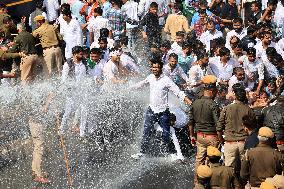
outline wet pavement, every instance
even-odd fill
[[[132,159],[131,156],[137,147],[131,144],[121,143],[103,151],[89,151],[90,145],[75,137],[71,137],[66,141],[68,152],[68,157],[71,167],[71,173],[73,181],[72,188],[78,188],[87,189],[91,188],[120,189],[176,189],[186,189],[193,188],[193,165],[192,161],[185,164],[173,161],[169,158],[159,157],[160,158],[146,157],[139,160]],[[68,188],[65,162],[63,159],[63,153],[58,141],[55,137],[45,150],[43,166],[45,170],[49,173],[49,177],[52,183],[48,185],[41,185],[33,182],[31,176],[31,144],[27,144],[24,155],[17,160],[2,168],[0,172],[0,188],[19,189],[17,188],[26,189],[30,188],[55,189]],[[68,143],[72,140],[74,142]]]

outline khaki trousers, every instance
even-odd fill
[[[57,74],[58,76],[61,74],[63,61],[62,53],[60,48],[58,47],[50,47],[52,48],[47,48],[43,50],[44,63],[43,64],[43,70],[46,77],[49,78],[53,75],[51,74]]]
[[[21,59],[21,63],[20,67],[21,73],[21,80],[24,84],[31,81],[35,78],[36,74],[36,67],[39,62],[38,55],[34,54],[35,55],[30,55],[26,56]]]
[[[218,147],[219,143],[218,136],[216,135],[204,135],[202,136],[198,134],[197,137],[197,141],[196,145],[197,145],[196,164],[196,168],[199,165],[204,163],[206,158],[207,151],[207,147],[209,146]]]
[[[44,142],[43,131],[43,126],[40,124],[35,122],[34,120],[30,119],[29,121],[29,125],[33,143],[34,147],[33,153],[32,164],[32,171],[38,176],[42,176],[41,164],[42,160],[43,152],[44,148],[43,146]]]
[[[226,166],[227,166],[235,168],[239,168],[240,164],[241,157],[244,153],[244,141],[237,141],[235,142],[225,142],[224,147],[225,167]]]

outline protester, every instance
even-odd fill
[[[130,89],[139,89],[146,85],[150,85],[150,102],[146,112],[140,152],[132,157],[139,158],[148,154],[152,139],[159,139],[158,135],[153,135],[155,128],[161,128],[156,132],[161,134],[161,155],[171,154],[172,139],[181,163],[189,163],[185,159],[184,146],[197,146],[197,153],[190,149],[196,168],[195,186],[201,188],[243,188],[245,184],[252,188],[280,187],[275,182],[283,170],[280,165],[284,161],[279,151],[283,152],[284,140],[283,120],[284,68],[284,39],[283,0],[270,0],[243,2],[232,0],[224,1],[216,0],[186,1],[142,0],[138,2],[132,0],[88,1],[74,0],[67,1],[45,0],[36,2],[36,8],[28,12],[29,18],[26,24],[24,16],[20,22],[9,15],[9,4],[0,3],[0,67],[1,87],[6,86],[8,79],[10,88],[15,89],[19,95],[24,90],[33,95],[30,89],[39,82],[60,82],[58,90],[66,92],[57,96],[65,101],[59,111],[63,113],[58,117],[59,133],[63,138],[69,135],[69,128],[83,141],[89,141],[89,128],[111,135],[114,131],[106,131],[102,128],[96,130],[97,123],[93,125],[88,123],[89,119],[97,120],[95,113],[90,114],[91,102],[96,105],[102,95],[120,98],[121,95],[130,95],[128,87],[140,77],[149,76],[145,79]],[[41,170],[44,130],[40,130],[45,124],[53,125],[45,120],[37,120],[44,113],[37,108],[25,112],[35,119],[28,119],[34,146],[32,169],[35,173],[34,181],[46,184],[50,182]],[[172,98],[177,109],[189,116],[189,123],[182,121],[182,116],[171,109]],[[129,128],[122,123],[123,129],[118,135],[128,139],[124,132]],[[34,106],[41,107],[39,101],[25,100]],[[101,136],[108,143],[103,134],[93,135],[95,141],[99,141]],[[182,122],[183,128],[175,128],[173,117],[177,125]],[[68,119],[72,117],[75,112],[74,119],[70,126]],[[34,80],[42,75],[46,77],[42,80]],[[209,163],[210,168],[200,165]],[[109,118],[119,120],[111,114]],[[20,78],[22,85],[18,87]],[[188,107],[183,104],[193,104]],[[81,154],[85,162],[86,157]],[[122,103],[117,107],[126,105]]]

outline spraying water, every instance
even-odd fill
[[[148,103],[148,88],[141,91],[130,91],[128,87],[137,81],[130,81],[127,85],[117,86],[111,90],[103,91],[98,88],[91,79],[87,79],[79,89],[73,90],[71,85],[62,85],[57,79],[41,82],[23,88],[19,86],[7,88],[0,87],[1,145],[16,140],[27,140],[27,147],[20,149],[23,155],[12,158],[15,162],[5,160],[11,158],[14,154],[1,155],[9,166],[3,166],[0,173],[0,188],[54,188],[59,189],[68,187],[67,183],[68,177],[64,160],[62,146],[57,134],[59,126],[56,121],[57,115],[62,115],[68,98],[72,98],[75,104],[84,104],[87,111],[87,122],[86,126],[88,133],[86,137],[82,138],[70,131],[72,124],[77,122],[76,110],[69,118],[64,139],[70,164],[73,188],[102,188],[106,189],[127,188],[193,188],[192,173],[192,164],[185,165],[174,164],[165,158],[153,158],[136,161],[130,155],[139,151],[143,128],[144,113]],[[28,122],[30,118],[37,120],[44,126],[45,144],[45,151],[43,161],[43,170],[47,171],[52,184],[44,186],[32,182],[31,171],[32,143],[28,139],[30,138]],[[54,95],[47,113],[42,112],[42,105],[51,91]]]

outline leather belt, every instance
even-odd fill
[[[225,143],[245,143],[245,140],[240,140],[242,141],[225,141]]]
[[[279,145],[284,145],[284,141],[276,141],[276,144]]]
[[[208,134],[210,133],[206,134],[208,133],[198,132],[197,131],[197,135],[202,137],[207,136],[217,137],[218,136],[216,132],[216,134],[212,133]]]

